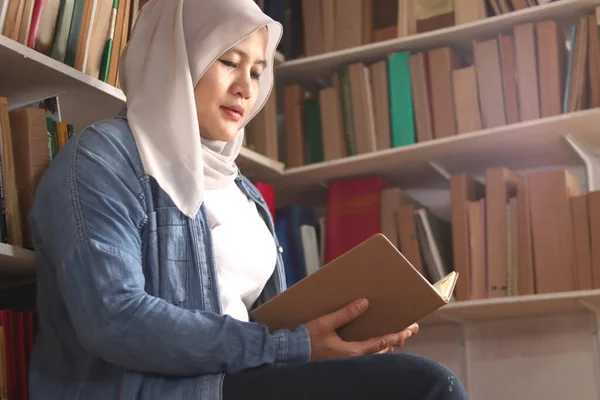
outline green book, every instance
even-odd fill
[[[83,16],[86,2],[83,0],[75,0],[70,26],[64,59],[64,63],[74,68],[79,42],[79,38],[83,20]]]
[[[113,0],[113,5],[111,13],[111,21],[108,32],[108,36],[104,47],[100,65],[99,79],[104,82],[108,81],[112,50],[114,41],[114,37],[116,26],[116,22],[119,3],[119,0]]]
[[[303,113],[304,111],[304,122],[305,136],[308,142],[309,158],[309,163],[318,163],[324,161],[324,156],[320,106],[320,102],[318,98],[307,98],[304,102]]]
[[[338,72],[340,91],[340,100],[345,138],[346,138],[347,152],[348,156],[356,155],[357,153],[356,147],[354,119],[352,104],[352,99],[348,66],[343,66]]]
[[[388,58],[388,72],[390,105],[391,139],[392,147],[399,147],[416,143],[415,136],[414,111],[413,105],[411,83],[409,61],[410,52],[400,52],[392,54]]]
[[[74,12],[75,0],[64,0],[61,5],[57,22],[57,25],[51,57],[56,60],[64,63],[67,49],[67,45],[69,38],[69,33],[71,28],[73,15]]]

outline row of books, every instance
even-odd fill
[[[463,174],[452,175],[450,185],[450,220],[445,220],[434,213],[416,199],[406,196],[401,188],[391,185],[377,175],[329,182],[326,214],[317,216],[313,208],[295,204],[276,208],[276,231],[284,252],[288,285],[292,285],[380,231],[396,246],[418,271],[433,284],[453,270],[461,275],[455,290],[455,300],[469,300],[600,288],[600,190],[584,194],[579,180],[566,169],[550,169],[521,175],[507,168],[489,168],[482,180]]]
[[[0,96],[0,211],[0,241],[19,247],[33,248],[27,221],[28,214],[33,204],[35,190],[41,177],[56,154],[66,143],[73,134],[73,126],[65,121],[61,122],[57,98],[52,98],[8,112],[8,99]]]
[[[13,309],[2,309],[0,312],[0,400],[26,400],[29,398],[28,393],[28,377],[29,363],[33,346],[34,339],[37,328],[37,321],[34,311],[29,311]]]
[[[451,47],[442,47],[423,52],[398,52],[372,64],[355,63],[341,68],[333,76],[331,86],[309,94],[299,83],[284,87],[283,109],[285,138],[285,162],[287,167],[294,167],[436,139],[600,106],[600,44],[598,26],[600,7],[594,14],[582,16],[565,37],[556,21],[548,20],[515,25],[510,33],[502,33],[496,38],[472,42],[472,64]]]
[[[0,0],[0,32],[5,36],[79,70],[93,77],[118,87],[118,65],[121,52],[128,40],[140,9],[147,0]]]
[[[363,178],[338,180],[329,184],[326,215],[317,215],[314,208],[298,204],[294,204],[275,208],[275,228],[279,242],[283,249],[282,255],[286,271],[287,285],[291,286],[378,232],[382,232],[392,244],[402,250],[418,271],[433,284],[453,270],[451,231],[450,223],[440,218],[405,195],[401,188],[389,185],[379,177],[367,177]]]
[[[256,0],[266,13],[284,25],[284,36],[280,49],[288,59],[301,58],[396,38],[408,36],[472,22],[490,17],[548,3],[552,0]]]

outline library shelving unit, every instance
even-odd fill
[[[294,168],[286,169],[282,162],[270,159],[247,148],[243,149],[238,160],[241,171],[252,178],[274,184],[278,194],[278,202],[300,201],[315,205],[323,205],[328,180],[348,177],[377,174],[402,187],[448,188],[448,175],[455,173],[481,174],[487,167],[504,166],[518,171],[556,165],[582,167],[586,175],[588,189],[599,189],[596,167],[593,162],[600,148],[600,108],[582,111],[508,125],[426,142]],[[521,23],[553,19],[563,25],[572,24],[579,16],[592,11],[600,4],[600,0],[560,0],[551,3],[434,31],[309,57],[287,61],[278,53],[275,71],[277,86],[295,83],[317,84],[341,66],[355,62],[369,62],[384,58],[389,53],[400,51],[423,51],[442,46],[470,49],[473,40],[492,37]],[[113,117],[124,105],[125,97],[122,91],[0,35],[0,95],[8,98],[11,109],[59,94],[63,119],[73,124],[76,132],[95,121]],[[596,323],[600,309],[600,290],[579,291],[453,302],[423,320],[423,326],[457,325],[462,327],[471,322],[492,321],[590,312]],[[34,252],[0,243],[0,274],[34,274]],[[472,332],[465,328],[461,338],[466,360],[476,350],[464,344]],[[479,385],[473,398],[501,398],[481,395],[483,389]],[[597,369],[596,380],[600,372],[600,362],[591,366]],[[502,398],[534,398],[508,395]],[[575,390],[573,399],[585,399],[594,397],[577,397]],[[600,342],[595,342],[597,354]]]

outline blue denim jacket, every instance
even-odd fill
[[[161,400],[220,399],[223,374],[265,365],[307,362],[310,357],[310,336],[306,327],[270,333],[265,326],[254,322],[242,322],[222,314],[218,289],[210,226],[204,205],[193,220],[180,212],[152,177],[145,175],[124,111],[117,118],[92,125],[71,139],[54,160],[39,185],[30,217],[37,257],[39,329],[31,359],[29,388],[31,400],[96,400],[118,399]],[[286,289],[282,257],[278,254],[276,268],[255,306]],[[259,191],[242,174],[235,180],[243,192],[255,201],[262,216],[273,233],[273,223]]]

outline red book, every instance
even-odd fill
[[[35,45],[38,37],[38,33],[42,15],[47,0],[35,0],[30,27],[30,31],[29,33],[27,46],[31,48],[35,48]]]
[[[274,187],[268,184],[261,182],[255,182],[254,184],[261,193],[271,213],[272,217],[274,221],[275,215],[275,194]]]
[[[376,176],[336,181],[329,183],[328,188],[327,215],[326,243],[325,248],[326,252],[325,263],[329,262],[341,255],[375,234],[381,232],[380,223],[381,191],[389,185],[381,178]]]

